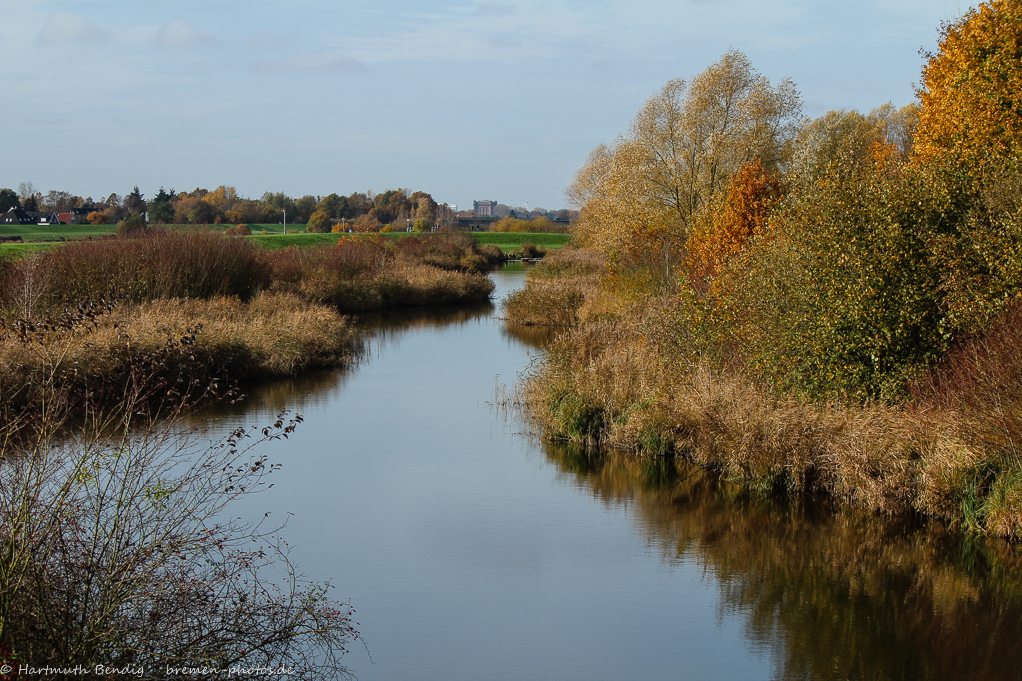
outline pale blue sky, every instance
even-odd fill
[[[731,47],[742,50],[772,83],[789,76],[798,86],[810,117],[838,107],[868,110],[889,100],[900,106],[911,101],[922,63],[919,48],[934,49],[940,21],[955,19],[971,5],[957,0],[641,0],[377,1],[275,0],[0,0],[0,101],[1,187],[31,180],[41,192],[56,189],[92,197],[126,193],[136,183],[148,197],[161,186],[182,190],[228,184],[247,197],[280,190],[296,196],[407,187],[466,208],[474,198],[555,209],[565,206],[564,189],[590,149],[620,133],[643,101],[669,78],[693,76]]]

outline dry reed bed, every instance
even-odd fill
[[[0,344],[0,395],[31,401],[45,373],[86,392],[99,390],[108,399],[119,400],[118,390],[147,363],[165,363],[188,381],[226,378],[229,382],[293,375],[320,366],[342,364],[350,359],[357,343],[355,332],[340,313],[406,305],[417,306],[488,300],[494,284],[476,269],[487,269],[500,254],[475,248],[474,240],[465,234],[402,240],[400,247],[378,237],[343,238],[334,248],[263,251],[245,240],[202,231],[171,232],[155,230],[141,238],[78,242],[18,260],[0,260],[0,320],[7,330],[33,328],[29,335],[9,334]],[[56,320],[82,306],[90,312],[62,331],[44,330]],[[98,308],[113,310],[95,317]],[[153,352],[165,355],[158,362]]]
[[[494,286],[483,274],[503,258],[498,248],[478,247],[466,233],[404,238],[394,243],[375,236],[345,237],[332,247],[266,251],[245,240],[202,231],[155,231],[141,238],[77,242],[15,261],[0,260],[0,304],[22,318],[83,300],[115,299],[136,302],[165,298],[211,298],[217,296],[234,296],[246,301],[262,291],[288,292],[350,312],[404,305],[446,304],[487,299]]]
[[[744,371],[739,362],[713,363],[681,353],[659,326],[664,321],[655,301],[615,316],[592,316],[561,334],[549,347],[545,361],[527,380],[524,393],[531,415],[544,433],[555,439],[620,447],[653,455],[679,455],[753,489],[830,494],[847,504],[885,514],[917,512],[959,528],[1022,540],[1022,468],[1018,448],[1022,438],[1022,339],[1022,308],[992,332],[959,350],[915,387],[916,396],[899,404],[808,401],[791,396],[780,396]],[[556,284],[530,284],[539,291]],[[593,303],[584,301],[573,309],[578,311]],[[571,280],[564,288],[575,290]]]
[[[587,300],[590,308],[600,298],[600,281],[604,262],[596,252],[565,248],[548,256],[539,264],[530,269],[526,286],[513,292],[501,302],[501,308],[505,321],[510,324],[533,325],[569,326],[594,313],[587,308]]]
[[[226,383],[287,376],[314,368],[348,363],[357,351],[359,340],[349,320],[327,306],[314,304],[286,294],[264,294],[247,303],[235,298],[219,297],[208,300],[186,299],[165,299],[119,306],[94,318],[94,324],[76,324],[71,330],[39,333],[27,341],[10,332],[0,339],[0,364],[3,368],[3,388],[8,397],[18,393],[20,402],[33,399],[33,387],[59,376],[81,390],[118,390],[127,384],[142,358],[169,348],[165,361],[174,366],[188,365],[189,379],[219,379]],[[202,376],[193,376],[198,366]]]

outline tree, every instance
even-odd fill
[[[239,200],[239,196],[233,186],[227,186],[221,185],[214,190],[206,194],[202,199],[211,204],[219,214],[223,214],[232,209]]]
[[[815,182],[835,168],[846,173],[854,169],[859,170],[873,162],[873,149],[878,143],[887,144],[903,159],[912,150],[919,107],[913,104],[898,109],[889,103],[875,109],[865,116],[856,111],[831,111],[803,125],[794,142],[793,158],[788,176],[794,181],[805,184]]]
[[[272,193],[270,192],[265,192],[260,199],[262,203],[271,206],[274,210],[273,214],[274,219],[264,221],[269,222],[280,222],[283,218],[283,212],[286,211],[287,215],[292,216],[290,221],[296,221],[296,217],[298,213],[294,200],[283,192]]]
[[[83,199],[68,192],[52,190],[47,193],[42,202],[46,210],[61,213],[70,211],[74,208],[78,207],[83,203]]]
[[[928,54],[922,74],[922,85],[918,93],[922,105],[916,137],[916,147],[920,161],[925,165],[937,160],[955,163],[976,179],[997,171],[1002,165],[1016,163],[1022,152],[1022,64],[1019,57],[1022,40],[1022,4],[1017,0],[990,0],[969,11],[958,21],[942,24],[937,54]]]
[[[378,232],[383,225],[371,214],[365,214],[353,223],[352,228],[353,232]]]
[[[344,214],[347,208],[348,203],[346,197],[340,196],[334,193],[331,193],[321,199],[315,210],[324,212],[332,218],[339,219],[345,216]]]
[[[746,162],[759,158],[768,173],[787,166],[800,120],[801,100],[792,82],[786,78],[775,88],[753,68],[745,55],[734,49],[689,82],[679,79],[671,80],[645,103],[632,121],[627,134],[609,146],[595,148],[569,188],[568,196],[581,209],[576,229],[582,243],[607,252],[613,264],[647,267],[653,278],[668,286],[673,279],[672,267],[698,216]]]
[[[714,208],[708,229],[695,231],[689,241],[689,250],[695,264],[702,272],[713,272],[722,264],[744,249],[754,236],[764,233],[770,214],[783,198],[784,188],[778,176],[766,172],[761,162],[757,159],[745,165],[732,177],[723,199]]]
[[[195,201],[193,207],[188,211],[187,218],[187,222],[194,224],[211,224],[216,222],[219,217],[215,207],[210,203],[200,199]]]
[[[20,207],[20,201],[18,196],[12,189],[4,188],[0,190],[0,213],[5,213],[12,208]]]
[[[436,211],[436,223],[437,229],[447,231],[452,230],[456,227],[458,218],[452,209],[446,204],[438,204]]]
[[[671,80],[640,109],[630,126],[629,139],[635,142],[636,159],[654,197],[670,209],[683,234],[692,224],[695,215],[730,179],[744,164],[758,157],[768,172],[773,172],[788,161],[801,114],[801,100],[792,82],[785,78],[777,88],[772,88],[768,80],[757,72],[743,53],[733,49],[687,84],[681,79]]]
[[[354,192],[347,197],[347,208],[341,217],[349,220],[357,218],[367,213],[372,207],[372,201],[370,197],[371,192],[368,193]]]
[[[132,192],[123,199],[122,206],[123,210],[129,214],[139,215],[145,212],[146,208],[146,203],[144,199],[144,195],[139,190],[138,186],[134,186]]]
[[[418,191],[409,196],[409,202],[415,209],[414,217],[425,219],[431,223],[435,220],[438,205],[431,195],[425,192]]]
[[[316,211],[309,218],[306,227],[306,232],[319,233],[330,233],[332,229],[333,225],[331,218],[325,211]]]
[[[20,182],[18,188],[17,192],[23,206],[26,200],[36,195],[36,190],[34,184],[31,182]]]
[[[174,221],[175,215],[175,211],[173,203],[176,193],[173,189],[168,193],[161,186],[156,196],[148,202],[148,211],[150,222],[170,223]]]

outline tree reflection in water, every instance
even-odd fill
[[[721,612],[743,618],[747,637],[759,647],[769,648],[778,662],[777,679],[1020,679],[1019,658],[1022,646],[1022,551],[1004,542],[955,536],[935,524],[912,519],[881,518],[841,511],[824,502],[753,496],[707,472],[683,463],[587,450],[575,446],[547,445],[546,453],[563,475],[608,505],[628,504],[651,542],[661,547],[666,561],[697,560],[719,584]]]

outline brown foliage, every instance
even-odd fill
[[[549,437],[591,444],[604,443],[653,455],[679,455],[754,490],[829,494],[853,506],[885,514],[920,513],[959,528],[1022,540],[1022,369],[1022,305],[1016,303],[996,328],[960,347],[915,388],[913,402],[896,405],[836,401],[817,402],[778,393],[749,372],[739,356],[701,354],[687,337],[693,331],[673,300],[647,300],[612,315],[589,316],[586,323],[567,329],[549,346],[545,362],[526,384],[527,401],[538,425]],[[511,321],[552,318],[577,289],[575,278],[529,284],[532,295],[516,294],[504,302],[506,312],[524,307]],[[579,304],[570,305],[571,321],[579,320]]]
[[[306,232],[317,233],[330,233],[333,227],[333,223],[329,215],[325,212],[321,211],[317,211],[312,214],[309,219],[306,226]]]
[[[689,253],[697,270],[712,273],[722,264],[743,250],[753,237],[765,233],[770,212],[783,198],[785,187],[777,174],[766,172],[760,160],[756,159],[744,165],[732,177],[723,198],[711,212],[711,223],[707,229],[695,231],[688,243]]]
[[[39,294],[54,305],[63,300],[107,299],[122,298],[138,301],[160,298],[207,298],[215,296],[235,296],[248,299],[267,284],[267,273],[261,262],[259,249],[246,240],[224,238],[222,234],[200,230],[190,231],[149,230],[143,238],[73,242],[45,253],[38,265],[47,272],[46,286]]]

